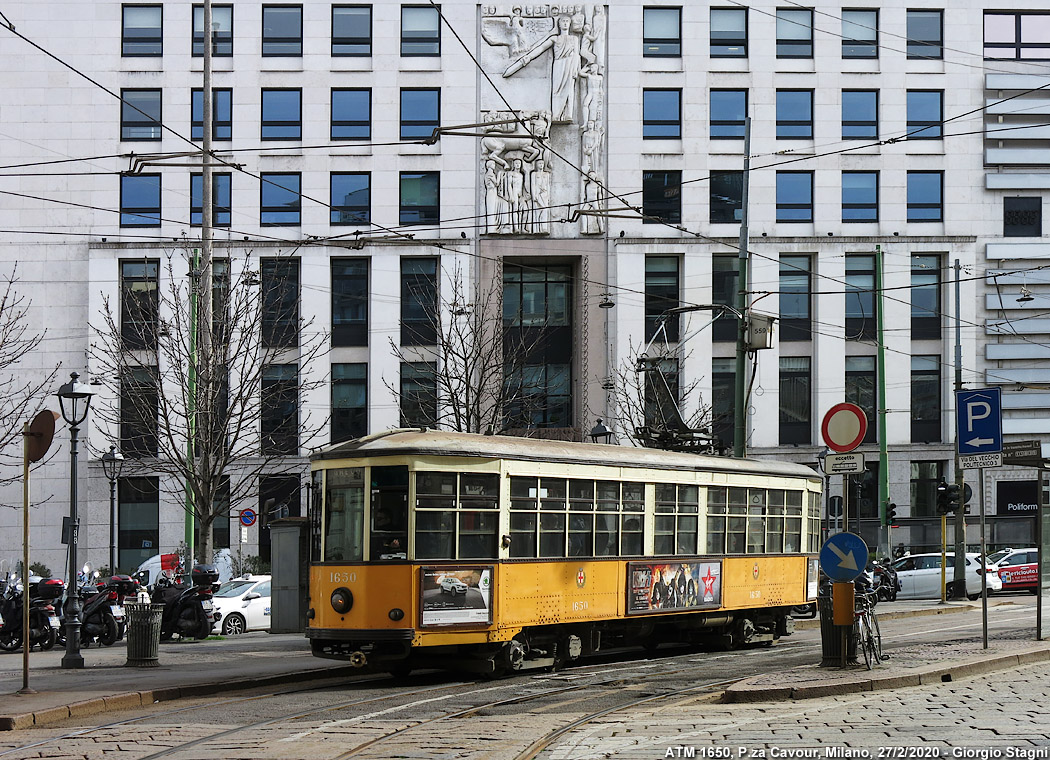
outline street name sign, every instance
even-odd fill
[[[996,454],[1002,450],[1001,388],[997,387],[956,391],[956,408],[957,426],[956,430],[957,450],[961,460],[967,455]],[[990,464],[977,464],[976,467],[999,466]]]
[[[848,474],[863,473],[865,469],[864,454],[852,452],[854,453],[830,454],[826,455],[824,459],[825,474]]]
[[[958,459],[960,469],[980,469],[1003,466],[1003,455],[1000,451],[995,453],[985,454],[959,455]]]
[[[843,532],[831,536],[825,543],[820,552],[819,559],[821,569],[834,582],[848,582],[853,580],[861,574],[868,561],[868,549],[866,544],[860,536],[849,532]]]
[[[1015,442],[1004,442],[1002,451],[1003,455],[1003,464],[1024,466],[1041,467],[1043,462],[1041,444],[1040,440],[1030,440]]]

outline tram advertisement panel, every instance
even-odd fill
[[[628,568],[628,614],[648,613],[663,610],[683,610],[719,607],[721,603],[721,561],[696,561],[664,563],[630,562]]]
[[[813,600],[817,599],[819,588],[819,560],[816,558],[809,558],[807,565],[807,600]]]
[[[421,625],[426,626],[473,624],[490,624],[492,620],[492,604],[491,585],[493,566],[481,567],[421,567]]]

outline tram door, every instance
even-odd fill
[[[371,467],[371,498],[370,509],[371,519],[370,560],[402,560],[407,558],[408,520],[408,466],[403,466]]]

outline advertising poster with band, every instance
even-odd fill
[[[428,626],[475,624],[490,624],[492,620],[492,605],[491,586],[493,567],[425,567],[421,569],[421,625]]]
[[[715,608],[721,606],[721,561],[695,561],[691,562],[666,562],[662,563],[636,562],[629,563],[628,574],[628,615],[664,611],[680,611],[694,609]]]

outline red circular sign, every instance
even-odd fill
[[[821,427],[821,431],[824,442],[829,448],[837,453],[844,453],[854,450],[864,439],[867,428],[867,417],[864,411],[855,404],[847,403],[840,403],[832,407],[824,416]]]

